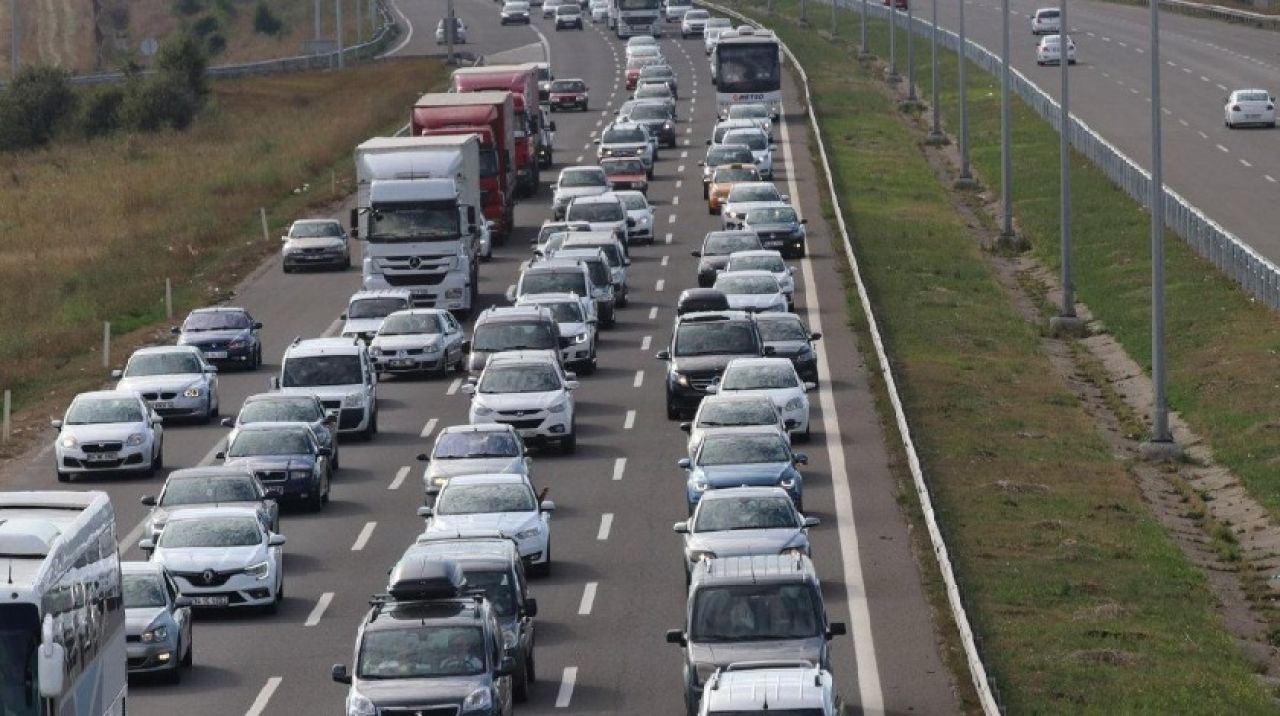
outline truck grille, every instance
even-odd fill
[[[383,276],[389,285],[398,287],[411,286],[419,286],[423,285],[432,286],[438,285],[442,283],[447,274],[445,273],[384,273]]]

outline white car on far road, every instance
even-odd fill
[[[1061,35],[1054,34],[1042,37],[1036,47],[1037,65],[1056,65],[1060,63],[1061,55]],[[1067,35],[1067,58],[1069,64],[1076,64],[1076,46],[1071,38]]]
[[[790,360],[786,358],[765,357],[761,358],[736,358],[730,361],[719,381],[708,391],[721,395],[766,395],[772,400],[790,426],[790,431],[797,440],[808,442],[810,435],[810,406],[806,393],[817,385],[801,381]]]
[[[1061,32],[1061,17],[1059,8],[1041,8],[1036,10],[1031,19],[1031,27],[1033,35],[1057,34]]]
[[[1256,89],[1234,90],[1225,100],[1224,113],[1224,123],[1227,128],[1234,128],[1247,125],[1263,126],[1275,128],[1277,121],[1275,97],[1271,96],[1266,90]]]

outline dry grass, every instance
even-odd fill
[[[330,171],[336,171],[340,192],[351,185],[350,151],[359,141],[400,123],[417,92],[443,79],[438,63],[421,60],[380,63],[341,73],[313,73],[215,83],[212,103],[190,131],[59,144],[46,150],[6,156],[0,188],[0,300],[0,386],[14,389],[19,404],[37,387],[55,378],[48,371],[67,364],[94,346],[102,321],[111,321],[117,335],[162,320],[164,277],[173,277],[178,310],[215,298],[235,283],[238,273],[275,248],[260,241],[257,207],[266,206],[275,232],[303,209],[331,202]]]

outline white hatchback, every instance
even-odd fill
[[[1031,26],[1033,35],[1056,34],[1061,32],[1061,17],[1059,8],[1041,8],[1036,10],[1031,19]]]
[[[1234,90],[1225,100],[1224,113],[1224,123],[1227,128],[1234,128],[1247,125],[1262,126],[1275,128],[1277,121],[1275,99],[1266,90],[1256,89]]]
[[[788,358],[765,357],[761,358],[736,358],[731,360],[719,380],[707,391],[721,395],[767,395],[788,422],[791,432],[796,439],[807,442],[810,436],[810,405],[806,394],[810,390],[816,388],[815,384],[802,381]]]
[[[465,534],[504,534],[513,539],[526,566],[544,575],[549,573],[551,564],[550,513],[556,509],[552,501],[540,501],[527,477],[521,473],[461,475],[451,478],[440,492],[433,506],[418,508],[418,514],[427,520],[422,537]]]

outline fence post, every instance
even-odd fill
[[[110,368],[110,353],[111,331],[111,325],[109,321],[104,321],[103,326],[102,353],[102,366],[105,370]]]
[[[11,390],[5,389],[3,396],[3,433],[2,431],[3,442],[7,444],[10,440],[11,436]]]
[[[173,308],[172,287],[171,278],[165,278],[165,298],[166,316],[168,321],[172,322],[174,317]]]
[[[262,234],[263,234],[263,240],[268,242],[270,241],[269,230],[265,207],[260,207],[259,211]]]

